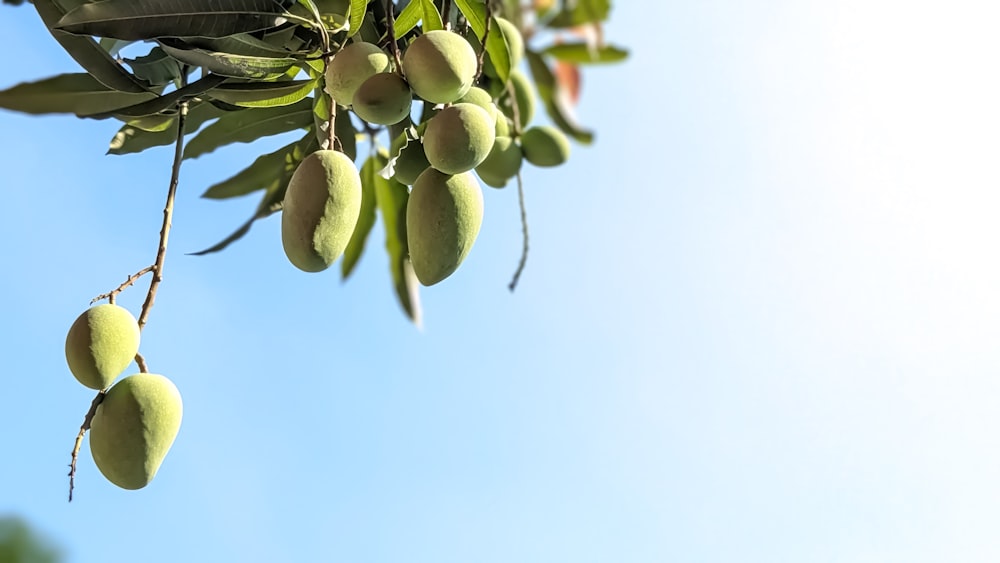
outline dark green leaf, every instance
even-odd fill
[[[251,82],[231,84],[222,84],[207,92],[207,96],[239,107],[274,107],[291,105],[308,96],[312,91],[316,84],[315,80],[298,80],[289,82]]]
[[[533,78],[537,87],[539,96],[542,100],[550,117],[556,126],[579,142],[585,144],[593,143],[593,133],[575,123],[570,112],[564,107],[563,97],[558,94],[558,84],[551,70],[540,55],[527,49],[526,55]]]
[[[171,56],[189,65],[203,67],[210,72],[223,76],[239,78],[269,79],[278,77],[300,62],[292,57],[279,58],[247,56],[221,52],[216,52],[192,47],[187,43],[178,39],[166,38],[159,41],[161,47]]]
[[[130,40],[138,40],[168,37],[198,36],[203,37],[221,37],[271,28],[283,24],[285,10],[281,3],[275,0],[215,0],[211,2],[200,0],[104,0],[97,2],[84,4],[72,10],[60,19],[56,28],[72,33]]]
[[[486,39],[486,49],[488,54],[497,78],[505,84],[509,79],[514,53],[512,53],[510,46],[510,39],[507,38],[504,32],[504,28],[498,24],[495,18],[491,22],[489,34]]]
[[[105,111],[156,98],[153,92],[129,93],[112,90],[87,73],[74,73],[56,76],[36,82],[20,84],[0,92],[0,107],[12,110],[33,114],[62,113],[71,113],[81,116]]]
[[[168,127],[160,131],[148,131],[134,125],[126,124],[115,135],[109,145],[109,149],[107,154],[120,155],[137,153],[151,147],[171,145],[175,140],[174,129]],[[208,103],[202,102],[191,103],[186,123],[186,130],[189,134],[198,130],[206,121],[217,118],[225,112]],[[175,116],[169,116],[172,122]]]
[[[591,48],[585,43],[569,43],[565,44],[555,44],[543,50],[543,52],[560,60],[572,63],[583,64],[610,63],[622,61],[628,57],[628,51],[620,48],[608,45],[600,47]]]
[[[366,13],[369,0],[351,0],[349,16],[350,15],[348,36],[354,36],[360,29]]]
[[[476,35],[480,39],[484,38],[486,27],[486,8],[485,3],[475,0],[455,0],[454,4],[457,6],[466,19]]]
[[[213,185],[206,190],[202,197],[210,199],[224,199],[241,196],[260,190],[274,190],[282,183],[287,183],[292,171],[287,170],[290,162],[300,162],[305,148],[315,143],[310,134],[305,137],[289,144],[273,152],[258,157],[250,166],[228,179]]]
[[[110,117],[116,117],[125,119],[156,114],[175,107],[180,101],[193,98],[224,82],[227,78],[217,75],[209,74],[184,87],[148,101],[116,109],[112,111],[89,114],[85,116],[100,119]]]
[[[196,48],[211,52],[262,58],[287,58],[292,54],[285,48],[257,38],[247,33],[243,33],[220,38],[185,37],[182,43],[175,43],[180,48]]]
[[[421,314],[418,290],[418,283],[409,261],[405,222],[407,204],[409,193],[406,186],[392,179],[386,179],[377,174],[374,180],[377,206],[382,217],[386,236],[386,248],[389,255],[391,272],[397,298],[401,306],[411,320],[419,326],[421,322]],[[388,163],[385,155],[379,154],[375,163],[376,170],[383,168]]]
[[[576,0],[571,6],[567,7],[557,14],[553,19],[548,22],[548,27],[559,28],[565,28],[574,27],[602,22],[606,20],[610,14],[611,4],[610,0]]]
[[[300,145],[300,150],[287,153],[284,165],[280,170],[280,177],[278,181],[268,185],[264,194],[255,212],[248,221],[239,227],[235,232],[211,247],[192,254],[202,255],[223,250],[227,246],[245,235],[250,229],[255,221],[267,217],[280,209],[290,177],[303,158],[318,148],[313,135],[308,135],[302,141],[306,144]]]
[[[154,47],[147,55],[131,59],[123,59],[130,66],[137,77],[155,86],[164,86],[182,77],[181,63],[168,55],[159,47]]]
[[[347,279],[351,274],[364,251],[367,239],[375,221],[375,182],[378,175],[378,162],[374,156],[368,158],[360,170],[362,194],[361,210],[357,224],[350,240],[345,250],[341,266],[342,279]]]
[[[236,142],[248,143],[263,137],[309,127],[312,123],[312,99],[304,99],[294,105],[271,108],[255,108],[223,114],[215,123],[208,126],[189,142],[184,152],[184,159],[194,158],[213,151],[222,146]]]
[[[90,37],[76,36],[52,29],[66,12],[53,0],[35,0],[33,4],[43,22],[63,49],[99,82],[113,90],[137,94],[146,92],[149,85],[135,78],[104,49]]]

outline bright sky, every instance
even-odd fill
[[[521,247],[515,192],[486,188],[486,220],[474,250],[454,277],[422,292],[426,324],[420,332],[407,323],[393,300],[381,236],[373,238],[354,278],[342,285],[335,273],[305,275],[288,264],[281,251],[277,217],[264,221],[222,255],[185,256],[222,238],[251,213],[256,200],[208,202],[197,195],[287,139],[227,148],[185,164],[165,280],[140,348],[153,370],[173,378],[186,401],[182,431],[153,484],[138,492],[119,490],[101,478],[84,446],[74,503],[66,504],[68,450],[93,394],[74,381],[62,357],[65,331],[89,301],[152,261],[169,168],[169,149],[123,157],[103,156],[117,123],[0,113],[6,200],[0,211],[7,401],[0,413],[0,513],[20,514],[63,548],[69,562],[282,561],[421,562],[982,562],[1000,560],[1000,438],[1000,297],[996,245],[1000,238],[1000,87],[995,2],[964,0],[941,3],[878,0],[740,2],[709,0],[684,3],[618,2],[606,35],[633,52],[627,64],[587,69],[579,116],[599,133],[593,148],[577,148],[568,167],[526,170],[532,241],[530,264],[515,295],[505,290]],[[0,47],[19,56],[5,71],[2,87],[76,69],[25,8],[4,8],[0,24]],[[135,289],[120,301],[137,312],[144,291]]]

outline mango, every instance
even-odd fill
[[[481,180],[492,187],[504,187],[509,179],[517,175],[522,163],[522,150],[510,137],[497,137],[493,147],[486,159],[475,169]]]
[[[402,60],[404,74],[412,90],[421,98],[429,102],[443,104],[452,103],[466,93],[472,85],[478,69],[478,60],[475,52],[467,40],[459,34],[445,30],[432,30],[418,37],[406,48]]]
[[[446,174],[457,174],[471,170],[480,164],[488,156],[495,140],[496,123],[482,107],[469,103],[458,103],[443,109],[429,120],[423,138],[424,150],[428,161],[432,167]]]
[[[352,108],[356,114],[367,122],[382,125],[391,125],[399,122],[409,116],[412,99],[412,93],[404,79],[395,73],[386,72],[373,75],[363,82],[356,91],[352,103]]]
[[[363,82],[373,75],[390,71],[390,60],[387,54],[374,44],[365,42],[355,42],[346,46],[336,54],[327,66],[325,72],[325,89],[337,103],[343,106],[350,106],[357,90]]]
[[[482,190],[471,172],[454,175],[448,175],[429,167],[417,179],[413,185],[406,209],[406,229],[411,264],[419,282],[426,286],[434,285],[454,273],[469,253],[478,235],[483,219],[483,199]]]
[[[128,310],[117,305],[106,303],[89,308],[74,321],[66,337],[65,354],[70,371],[80,383],[92,389],[98,390],[108,388],[116,377],[121,374],[132,361],[138,351],[140,340],[140,330],[136,320]]]
[[[566,135],[559,130],[551,126],[539,126],[531,128],[524,132],[521,138],[521,144],[525,160],[536,166],[545,167],[559,166],[568,160],[570,152],[570,144]]]

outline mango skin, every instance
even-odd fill
[[[505,186],[508,180],[517,175],[521,167],[523,157],[520,147],[509,137],[497,137],[493,147],[486,159],[475,169],[481,180],[489,186],[500,188]]]
[[[495,141],[496,122],[482,107],[469,103],[457,103],[443,109],[427,122],[427,126],[423,138],[424,150],[428,161],[432,167],[446,174],[458,174],[471,170],[480,164],[488,155]]]
[[[151,482],[175,439],[180,428],[183,410],[181,396],[175,385],[167,378],[159,374],[140,373],[123,378],[108,391],[95,413],[90,430],[90,449],[96,466],[110,482],[122,488],[132,490],[143,488]]]
[[[471,172],[454,175],[444,174],[432,168],[428,168],[417,179],[413,185],[406,209],[406,230],[411,264],[418,280],[424,286],[434,285],[454,273],[469,253],[478,235],[483,219],[483,199],[482,190]]]
[[[407,47],[402,59],[403,72],[413,91],[422,99],[432,103],[450,104],[462,96],[471,88],[478,69],[478,60],[475,52],[467,40],[459,34],[445,30],[432,30],[418,37]]]
[[[384,125],[391,125],[399,122],[410,115],[412,94],[406,82],[398,74],[386,72],[374,75],[365,80],[356,91],[353,99],[352,108],[357,115],[369,123]]]
[[[352,160],[343,153],[332,150],[319,150],[307,156],[296,169],[289,182],[283,204],[281,232],[284,251],[292,264],[301,270],[308,272],[318,272],[326,269],[343,253],[353,233],[360,213],[362,192],[360,175]]]
[[[566,135],[559,130],[551,126],[538,126],[531,128],[524,132],[521,138],[522,149],[525,160],[536,166],[543,167],[552,167],[561,165],[568,160],[570,152],[570,144]]]
[[[325,72],[325,89],[337,103],[343,106],[350,106],[357,90],[363,82],[373,75],[390,71],[390,60],[387,54],[376,45],[364,42],[356,42],[348,45],[336,54],[333,59],[328,65]]]
[[[122,373],[133,360],[139,348],[140,338],[140,330],[136,320],[128,310],[117,305],[106,303],[90,308],[79,316],[72,325],[67,335],[65,346],[65,354],[70,371],[79,382],[92,389],[99,390],[109,387],[116,377]]]

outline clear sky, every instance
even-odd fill
[[[202,191],[288,139],[229,147],[185,164],[165,278],[141,347],[152,369],[173,379],[185,398],[185,417],[178,439],[153,483],[137,493],[118,489],[101,478],[84,446],[73,504],[66,504],[68,450],[93,394],[74,381],[62,357],[65,331],[90,300],[153,260],[170,158],[166,147],[137,156],[103,156],[117,123],[0,113],[4,204],[0,207],[5,401],[0,413],[0,514],[20,514],[63,548],[69,562],[239,561],[464,563],[841,562],[983,562],[1000,560],[1000,350],[1000,169],[1000,90],[996,2],[708,0],[696,2],[617,2],[606,36],[633,51],[627,64],[587,69],[579,115],[599,136],[562,168],[525,170],[533,251],[517,293],[505,289],[521,250],[515,192],[486,188],[486,218],[477,245],[456,275],[423,292],[425,327],[418,331],[403,318],[393,298],[381,238],[377,233],[354,278],[298,272],[282,256],[277,216],[262,222],[227,252],[206,257],[186,256],[223,238],[252,212],[256,198],[217,202],[198,198]],[[1,8],[0,46],[7,55],[2,86],[77,69],[44,33],[31,8]],[[120,301],[137,312],[144,290],[134,289]]]

